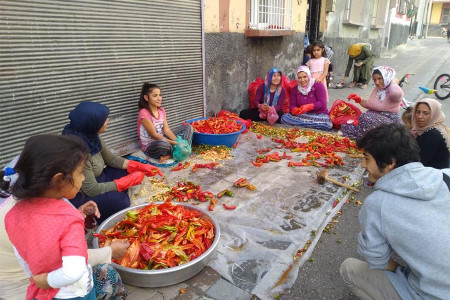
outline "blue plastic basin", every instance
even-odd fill
[[[212,145],[224,145],[228,147],[232,146],[236,143],[239,136],[246,128],[244,124],[237,120],[235,121],[242,125],[242,129],[236,132],[231,133],[227,134],[214,134],[200,133],[194,131],[193,138],[193,144],[197,145],[201,144]],[[189,123],[191,123],[195,121],[207,119],[208,118],[197,118],[186,121]]]

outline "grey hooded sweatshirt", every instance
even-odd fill
[[[450,176],[450,169],[441,170],[425,167],[420,163],[411,163],[395,169],[378,179],[375,185],[375,191],[367,197],[359,212],[359,220],[362,230],[358,236],[358,251],[368,263],[370,269],[385,269],[393,249],[406,263],[407,267],[397,267],[395,272],[385,271],[392,284],[402,299],[450,299],[450,195],[449,190],[443,179],[443,171]]]

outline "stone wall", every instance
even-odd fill
[[[264,77],[272,67],[277,67],[284,73],[295,73],[296,68],[300,65],[303,57],[303,51],[304,33],[298,33],[290,36],[268,37],[254,37],[250,38],[241,33],[205,33],[205,69],[206,95],[207,103],[206,107],[207,117],[223,109],[238,113],[243,109],[249,107],[247,86],[258,77]]]

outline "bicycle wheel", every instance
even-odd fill
[[[450,97],[450,75],[444,73],[437,77],[437,78],[434,84],[434,89],[436,90],[435,94],[438,99],[443,100],[449,97]]]

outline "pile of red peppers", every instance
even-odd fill
[[[100,239],[100,247],[108,246],[113,240],[128,240],[130,245],[125,254],[119,261],[113,259],[114,262],[126,267],[145,270],[153,270],[164,269],[184,264],[202,255],[211,245],[214,239],[214,225],[206,218],[201,218],[198,211],[187,209],[180,205],[176,205],[167,201],[161,205],[151,204],[140,209],[128,211],[124,219],[111,228],[101,234],[93,234]]]
[[[226,117],[211,117],[206,119],[195,121],[189,124],[193,126],[195,132],[213,134],[226,134],[236,132],[242,129],[242,124],[235,121],[237,120],[230,119]]]

